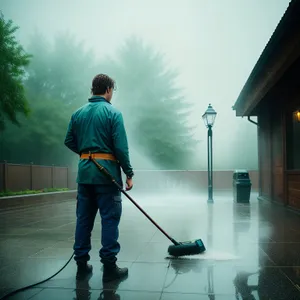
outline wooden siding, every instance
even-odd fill
[[[272,164],[271,168],[272,176],[272,199],[277,202],[286,203],[285,195],[284,178],[285,162],[283,150],[284,150],[283,135],[283,123],[284,117],[280,108],[280,106],[276,106],[272,113],[271,124],[271,154]]]
[[[260,196],[270,199],[272,198],[271,184],[272,180],[271,175],[271,149],[270,128],[269,115],[267,112],[262,116],[258,116],[258,122],[259,126],[258,131],[258,142],[259,148],[258,146],[259,156],[259,176],[260,188],[259,192]]]
[[[288,198],[288,202],[289,206],[294,207],[292,208],[300,209],[300,171],[298,172],[288,172],[287,176],[287,180]]]

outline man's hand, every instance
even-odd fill
[[[127,191],[131,190],[133,186],[133,181],[131,177],[131,179],[127,178],[126,181],[126,191]]]

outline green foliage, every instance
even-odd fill
[[[12,20],[5,21],[3,15],[0,13],[0,96],[1,94],[0,103],[0,130],[4,130],[6,123],[6,119],[19,126],[19,122],[17,118],[17,112],[27,116],[29,112],[29,108],[25,96],[23,82],[25,75],[25,67],[30,63],[30,55],[26,54],[22,46],[16,40],[15,33],[19,28],[13,24]]]
[[[90,95],[91,80],[94,75],[94,64],[92,51],[86,51],[82,43],[75,40],[74,36],[67,34],[60,34],[54,40],[53,44],[49,44],[40,33],[35,33],[31,38],[28,48],[34,55],[34,59],[27,69],[29,76],[25,86],[33,96],[38,96],[50,101],[53,99],[58,100],[68,109],[72,110],[84,104]]]
[[[123,47],[118,50],[117,59],[104,58],[99,62],[94,61],[92,53],[85,51],[82,43],[77,43],[72,36],[63,34],[57,37],[53,44],[49,44],[38,32],[32,36],[28,49],[33,55],[33,59],[26,69],[28,76],[24,84],[28,101],[32,112],[29,119],[22,117],[20,123],[24,126],[20,129],[13,125],[6,129],[4,145],[10,145],[4,152],[5,159],[19,163],[32,161],[37,164],[70,164],[75,157],[64,145],[64,139],[70,117],[74,110],[83,105],[90,95],[91,79],[98,73],[107,73],[117,81],[117,91],[113,103],[123,112],[129,138],[130,148],[135,148],[142,155],[149,158],[161,169],[187,169],[195,165],[195,147],[197,143],[193,138],[193,130],[188,124],[191,106],[182,95],[183,91],[176,86],[178,73],[167,68],[163,55],[156,53],[152,48],[144,46],[141,40],[133,38],[126,41]]]
[[[29,119],[25,118],[20,118],[21,129],[11,125],[6,131],[4,135],[5,145],[10,145],[9,149],[6,147],[3,152],[6,159],[15,162],[22,163],[31,161],[37,164],[58,165],[67,165],[71,164],[75,156],[64,145],[64,140],[69,120],[73,111],[86,102],[89,96],[89,91],[91,79],[93,73],[91,65],[90,53],[84,51],[82,44],[76,42],[72,36],[64,35],[58,36],[52,45],[47,42],[41,34],[35,33],[31,38],[30,43],[28,48],[33,55],[33,59],[26,69],[28,77],[24,83],[26,93],[31,110],[31,114]],[[21,144],[23,150],[21,158],[20,153]]]
[[[0,192],[0,197],[4,197],[13,196],[22,195],[39,194],[43,193],[60,192],[67,191],[70,189],[66,188],[44,188],[46,189],[38,190],[29,190],[14,192],[10,191]]]
[[[68,119],[71,113],[70,111],[66,113],[62,103],[60,100],[44,101],[44,99],[34,97],[29,99],[29,103],[31,108],[31,114],[29,119],[21,118],[20,122],[22,126],[21,128],[14,126],[9,126],[5,132],[4,138],[5,142],[6,150],[10,152],[11,160],[18,163],[26,163],[33,162],[37,164],[56,165],[64,165],[68,164],[68,153],[63,144],[66,129],[68,125]],[[22,161],[18,161],[17,157],[21,157]]]
[[[190,168],[195,162],[195,148],[198,142],[193,139],[193,129],[188,124],[189,113],[192,108],[190,103],[182,96],[183,91],[176,86],[176,82],[178,73],[167,68],[163,55],[157,53],[151,48],[143,45],[142,41],[136,38],[131,38],[126,41],[124,46],[119,50],[112,73],[114,73],[117,82],[118,90],[116,96],[116,105],[120,108],[124,115],[128,129],[130,139],[139,150],[141,152],[152,160],[159,168],[172,169],[185,169]]]

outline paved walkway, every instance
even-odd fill
[[[95,299],[150,300],[261,299],[300,300],[300,216],[279,206],[258,202],[253,194],[250,205],[234,204],[231,195],[227,192],[216,194],[215,204],[206,204],[206,195],[145,195],[132,192],[132,196],[176,239],[182,241],[191,239],[202,238],[207,248],[206,254],[176,259],[168,259],[167,248],[170,243],[127,199],[123,198],[123,216],[120,227],[120,242],[122,247],[119,257],[119,265],[129,267],[129,278],[122,282],[115,282],[102,286],[102,271],[98,256],[98,251],[100,244],[100,219],[98,215],[92,238],[93,249],[91,253],[94,270],[93,276],[86,280],[76,282],[75,277],[76,266],[73,260],[60,274],[51,280],[30,290],[18,294],[10,299]],[[17,208],[7,210],[2,209],[0,213],[0,294],[3,295],[11,290],[31,284],[51,276],[63,266],[72,253],[73,238],[75,225],[75,199]]]

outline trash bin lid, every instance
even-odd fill
[[[244,169],[237,169],[233,172],[236,173],[248,173],[248,171]]]
[[[233,179],[236,180],[245,180],[245,179],[249,180],[249,176],[250,176],[248,171],[243,169],[238,169],[234,171],[233,175]]]

